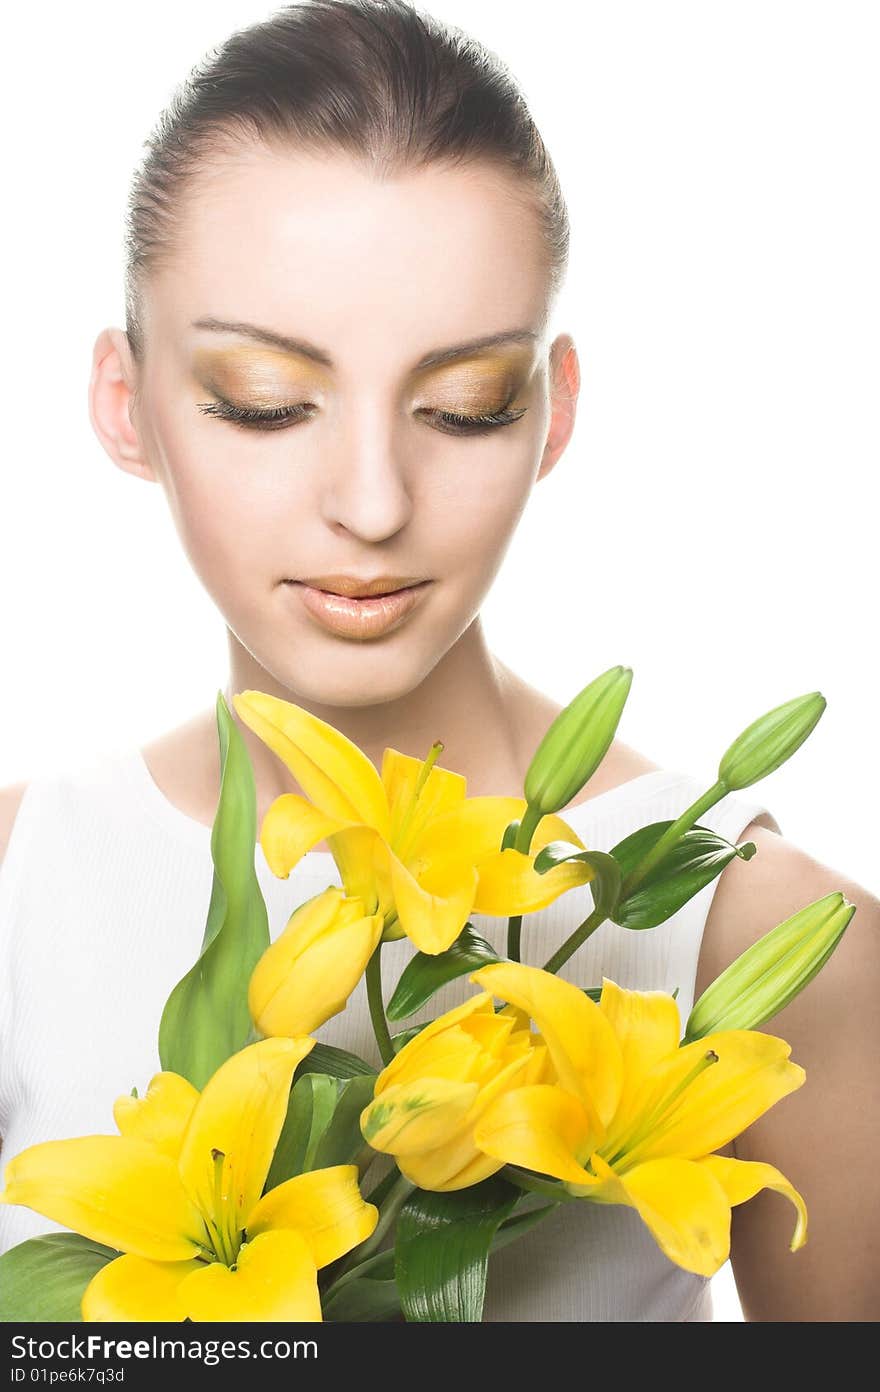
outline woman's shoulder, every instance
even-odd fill
[[[0,789],[0,865],[2,865],[22,800],[29,784],[27,779]]]
[[[721,874],[704,931],[695,987],[695,997],[753,942],[800,909],[838,890],[858,909],[835,950],[806,988],[760,1028],[790,1044],[792,1060],[805,1070],[805,1085],[735,1137],[735,1157],[776,1166],[805,1197],[810,1214],[812,1256],[788,1266],[786,1218],[772,1196],[761,1195],[748,1213],[735,1210],[730,1255],[746,1319],[866,1319],[878,1316],[869,1242],[864,1242],[865,1215],[877,1210],[880,1193],[875,1156],[880,1115],[876,1077],[880,1048],[876,1003],[880,992],[880,898],[807,850],[753,822],[743,833],[758,849],[750,861],[734,858]]]
[[[14,856],[20,863],[27,846],[33,846],[35,833],[56,838],[56,845],[67,844],[80,829],[109,811],[115,816],[120,806],[120,793],[129,787],[129,771],[131,767],[131,751],[122,747],[76,752],[71,761],[0,788],[0,875]]]
[[[809,903],[838,890],[873,914],[880,908],[880,901],[867,889],[784,836],[761,815],[745,827],[738,839],[753,841],[758,851],[748,862],[738,858],[731,861],[720,876],[706,925],[697,986],[699,992],[701,976],[708,983],[738,955],[778,923]],[[861,935],[848,930],[847,938]]]

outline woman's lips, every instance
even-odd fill
[[[419,601],[431,581],[382,595],[359,599],[338,595],[309,586],[300,582],[286,581],[285,585],[298,597],[308,612],[326,628],[340,636],[357,639],[368,639],[390,631],[400,625]]]

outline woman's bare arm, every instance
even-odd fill
[[[809,986],[761,1029],[789,1041],[793,1060],[806,1069],[805,1085],[775,1106],[734,1141],[736,1157],[775,1164],[804,1195],[809,1214],[808,1243],[796,1253],[789,1252],[794,1210],[782,1196],[767,1190],[733,1210],[731,1261],[745,1318],[750,1321],[874,1321],[880,1318],[880,1021],[880,901],[875,895],[755,821],[738,838],[753,841],[759,850],[749,863],[736,859],[723,871],[714,896],[698,964],[696,996],[741,952],[765,932],[803,906],[837,889],[858,906],[839,946]]]

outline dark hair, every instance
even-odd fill
[[[343,151],[363,160],[379,178],[400,168],[482,161],[515,174],[520,195],[538,214],[547,246],[551,293],[555,295],[566,270],[569,241],[568,215],[556,173],[518,85],[501,60],[461,30],[441,23],[401,0],[300,0],[265,21],[236,32],[206,55],[177,89],[145,142],[147,152],[133,179],[128,201],[125,301],[127,335],[136,361],[144,354],[141,290],[144,276],[172,253],[185,193],[224,153],[256,138],[267,145]]]

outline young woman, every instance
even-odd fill
[[[229,632],[227,698],[252,688],[298,703],[347,734],[379,765],[386,745],[422,757],[440,736],[444,765],[466,775],[469,793],[521,795],[527,763],[559,707],[489,652],[479,612],[534,486],[555,467],[571,435],[580,383],[571,336],[548,331],[569,248],[565,205],[551,162],[512,77],[476,42],[395,0],[315,0],[235,35],[190,75],[157,126],[132,191],[125,329],[107,328],[96,338],[90,394],[91,419],[102,446],[119,468],[163,488],[186,552]],[[112,1100],[158,1071],[155,1036],[164,999],[198,952],[211,885],[210,835],[220,781],[213,689],[201,714],[147,746],[88,763],[76,776],[35,780],[3,791],[0,1109],[4,1161],[35,1141],[111,1129]],[[732,1263],[747,1320],[876,1319],[879,1244],[867,1235],[878,1209],[877,1000],[880,995],[880,901],[787,840],[762,803],[728,796],[700,821],[758,848],[659,929],[638,935],[606,924],[562,972],[571,979],[678,991],[683,1018],[704,986],[756,938],[805,903],[840,888],[859,908],[840,948],[808,989],[764,1028],[787,1038],[808,1082],[736,1140],[735,1154],[776,1164],[807,1199],[809,1244],[791,1255],[789,1205],[768,1191],[733,1211]],[[571,1204],[491,1261],[486,1320],[682,1320],[711,1318],[708,1282],[669,1263],[632,1209]],[[694,777],[658,765],[618,740],[564,815],[586,843],[606,850],[639,825],[680,813],[704,788]],[[256,851],[273,937],[296,904],[340,878],[324,843],[279,882]],[[526,921],[523,959],[538,964],[584,914],[576,891]],[[377,1059],[362,985],[318,1037]],[[258,819],[295,782],[274,755],[238,720],[256,774]],[[0,1207],[3,1247],[54,1226],[37,1214]],[[445,989],[412,1023],[448,1008],[472,992],[465,980]],[[388,984],[409,957],[406,939],[388,947]],[[476,916],[475,927],[501,945],[506,922]]]

